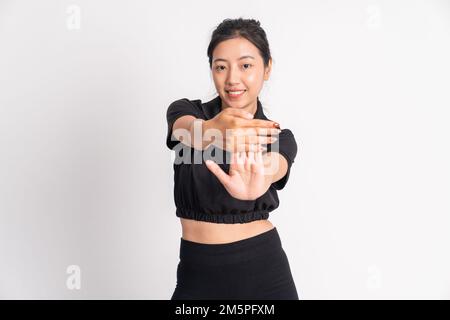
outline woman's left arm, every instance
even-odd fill
[[[277,152],[268,152],[263,155],[263,160],[265,169],[267,190],[271,184],[282,179],[286,175],[288,168],[288,162],[284,156]]]

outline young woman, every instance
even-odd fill
[[[181,220],[182,232],[177,273],[177,285],[171,299],[299,299],[291,272],[289,263],[276,228],[268,219],[269,213],[279,206],[277,191],[283,189],[288,180],[291,167],[297,153],[297,144],[290,129],[280,130],[280,126],[265,116],[258,96],[271,71],[272,61],[266,34],[257,20],[240,18],[224,20],[214,31],[208,49],[209,64],[218,96],[212,100],[204,103],[200,100],[181,99],[174,102],[167,109],[168,131],[166,145],[176,153],[174,165],[174,193],[177,215]]]

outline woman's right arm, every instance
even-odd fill
[[[211,141],[206,141],[203,137],[206,131],[210,128],[210,124],[211,120],[205,120],[197,118],[191,115],[182,116],[175,121],[173,125],[173,132],[180,129],[184,129],[188,134],[189,138],[187,142],[186,139],[182,139],[182,143],[186,145],[194,148],[200,150],[204,150],[210,145]],[[195,129],[199,130],[200,125],[201,126],[202,138],[200,139],[195,139]]]

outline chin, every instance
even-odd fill
[[[235,108],[243,108],[249,103],[246,101],[232,101],[226,100],[229,106]]]
[[[240,104],[236,104],[230,103],[229,106],[233,108],[240,109],[245,108],[246,105],[241,103]]]

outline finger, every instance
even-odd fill
[[[256,119],[248,119],[242,121],[243,126],[241,127],[252,127],[271,128],[275,128],[280,129],[278,123],[270,120]]]
[[[280,129],[273,128],[259,127],[246,127],[242,128],[230,129],[229,134],[232,136],[266,136],[273,135],[275,136],[281,133]]]
[[[242,162],[242,158],[241,153],[243,152],[232,152],[231,155],[231,167],[234,169],[238,169],[241,162]]]
[[[282,131],[281,129],[273,128],[266,128],[256,127],[257,134],[260,135],[271,135],[275,136],[279,135]]]
[[[207,167],[219,180],[223,185],[228,185],[230,180],[230,179],[229,175],[224,172],[214,161],[210,160],[206,160],[205,163]]]
[[[263,164],[263,159],[262,152],[257,152],[255,155],[255,163]]]
[[[255,152],[260,151],[266,151],[267,149],[267,147],[265,147],[260,144],[255,143],[257,144],[245,143],[247,144],[239,144],[235,145],[229,150],[227,151],[234,152],[247,152],[251,151]]]
[[[247,153],[247,161],[251,164],[255,162],[255,156],[258,151],[251,151]]]
[[[255,167],[259,168],[259,172],[262,174],[265,174],[266,169],[265,167],[264,160],[262,152],[259,152],[255,154],[255,161],[254,163]]]
[[[244,169],[244,165],[246,160],[246,153],[245,151],[243,152],[239,152],[238,155],[238,164],[240,169]]]
[[[245,143],[254,144],[270,144],[275,142],[279,139],[278,138],[270,136],[246,136],[245,139]]]
[[[249,152],[255,152],[261,149],[262,147],[262,145],[257,143],[250,143],[245,145],[247,146],[245,147],[249,147],[244,151]]]
[[[230,164],[233,166],[236,165],[238,159],[237,158],[238,152],[231,151],[231,157],[230,162],[231,160]]]
[[[255,154],[258,152],[255,152],[251,151],[247,153],[247,160],[245,169],[248,171],[250,171],[253,163],[255,163]]]
[[[244,151],[250,152],[248,151],[255,152],[259,152],[265,150],[267,150],[267,147],[266,147],[261,144],[257,143],[258,144],[246,144],[246,150]]]
[[[264,174],[264,165],[261,163],[257,161],[256,161],[252,163],[251,168],[251,172],[259,174]]]
[[[247,135],[244,135],[240,136],[233,136],[228,139],[229,142],[236,144],[245,144],[249,143],[258,144],[256,143],[263,144],[270,144],[275,142],[279,139],[277,137],[271,136],[248,135]]]

